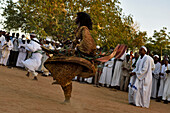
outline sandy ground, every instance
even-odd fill
[[[50,85],[53,81],[52,77],[46,77],[38,76],[38,81],[33,81],[31,75],[29,78],[25,76],[26,71],[16,68],[10,69],[4,66],[0,66],[0,113],[170,113],[170,104],[157,103],[155,100],[151,100],[151,104],[149,109],[146,108],[136,107],[128,104],[128,95],[126,92],[118,91],[111,91],[110,89],[102,87],[103,88],[97,88],[92,85],[86,84],[82,84],[77,82],[73,82],[73,90],[72,94],[71,103],[66,105],[62,104],[64,97],[61,87],[58,85]]]

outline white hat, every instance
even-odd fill
[[[26,40],[26,38],[22,38],[22,40]]]
[[[52,40],[53,43],[56,43],[54,42],[56,41]]]
[[[167,58],[165,58],[165,61],[169,61],[169,59]]]
[[[30,40],[30,37],[28,36],[25,38],[28,40]]]
[[[57,50],[60,50],[61,48],[62,47],[58,47]]]
[[[36,34],[34,33],[30,33],[31,36],[35,36],[36,38]]]
[[[147,53],[147,48],[144,46],[140,47],[143,48]]]
[[[153,56],[159,58],[159,56],[157,55],[155,55]]]
[[[61,42],[57,41],[55,42],[59,44]]]
[[[100,49],[100,46],[98,45],[95,47],[98,49]]]
[[[50,43],[51,39],[47,37],[46,40],[47,41],[49,41]]]

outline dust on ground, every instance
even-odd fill
[[[155,102],[155,100],[151,100],[150,108],[148,109],[146,108],[136,107],[128,104],[128,93],[120,91],[112,91],[108,88],[103,88],[105,87],[98,88],[88,84],[82,84],[77,82],[73,82],[73,88],[71,100],[71,103],[65,105],[61,103],[64,101],[64,95],[62,90],[59,85],[50,85],[53,81],[52,77],[46,77],[38,76],[38,81],[34,81],[32,76],[29,77],[25,76],[26,72],[27,71],[16,68],[10,69],[4,66],[0,66],[0,113],[170,113],[170,104],[164,104],[159,102]]]

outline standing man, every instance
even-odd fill
[[[46,77],[50,75],[50,72],[45,68],[44,64],[45,62],[48,58],[53,56],[53,54],[49,54],[49,56],[47,56],[45,52],[43,52],[41,62],[41,64],[39,68],[40,68],[41,71],[42,69],[43,74],[41,75]],[[51,39],[47,37],[45,43],[42,45],[51,50],[54,50],[50,42],[51,42]]]
[[[26,44],[26,48],[30,51],[32,52],[32,56],[28,59],[24,61],[23,60],[23,65],[24,65],[28,72],[28,73],[25,75],[29,77],[29,76],[31,72],[34,77],[33,81],[34,80],[38,80],[37,77],[38,73],[36,72],[35,72],[39,67],[41,64],[42,53],[41,55],[42,51],[41,46],[38,42],[40,41],[36,38],[36,34],[32,33],[30,34],[31,42],[28,44]]]
[[[0,31],[0,60],[2,56],[2,47],[5,40],[5,38],[2,34],[2,31]]]
[[[120,89],[120,81],[122,69],[122,65],[124,60],[126,56],[126,54],[127,46],[122,46],[121,50],[119,47],[119,50],[116,54],[115,61],[114,59],[115,65],[114,70],[112,74],[113,74],[113,76],[111,82],[111,86],[112,86],[117,89]]]
[[[166,72],[168,64],[168,61],[166,57],[164,60],[165,62],[164,66],[163,64],[161,68],[160,79],[160,84],[158,93],[158,97],[156,101],[159,102],[161,102],[163,96],[165,84],[166,78],[167,76],[166,75],[167,73]],[[167,63],[166,64],[166,62],[167,62]]]
[[[166,58],[165,61],[165,65],[167,65],[167,69],[166,67],[165,71],[166,69],[165,73],[166,71],[166,76],[165,83],[164,90],[163,94],[162,99],[166,105],[167,104],[170,102],[170,64],[168,64],[168,60],[170,59]]]
[[[22,62],[23,61],[25,60],[26,56],[27,55],[25,45],[26,47],[26,38],[22,38],[22,42],[20,43],[18,49],[19,47],[19,53],[16,65],[18,67],[22,67],[23,69],[24,66]]]
[[[135,51],[134,58],[132,60],[132,69],[135,69],[137,61],[139,57],[139,54],[136,52]]]
[[[9,63],[9,68],[10,66],[15,67],[16,66],[17,58],[18,60],[19,48],[18,50],[19,43],[18,39],[19,37],[19,33],[16,34],[16,37],[14,37],[15,35],[15,33],[12,33],[12,39],[13,47],[11,51],[10,50]]]
[[[152,87],[151,98],[156,98],[157,96],[157,87],[159,76],[159,74],[161,70],[160,71],[161,67],[161,64],[157,61],[159,60],[159,56],[157,55],[155,55],[154,58],[155,68],[152,73]]]
[[[130,81],[129,88],[129,102],[130,104],[134,104],[135,106],[139,106],[149,108],[151,92],[152,84],[152,69],[154,66],[151,59],[147,54],[146,56],[147,48],[144,46],[142,46],[139,51],[140,56],[141,55],[137,62],[136,67],[132,72],[131,75],[132,76]]]
[[[126,55],[126,57],[124,61],[123,62],[122,66],[121,79],[120,90],[124,91],[128,91],[128,87],[130,76],[130,74],[128,74],[132,71],[131,68],[131,62],[130,55]]]
[[[3,42],[2,47],[2,56],[0,61],[0,65],[1,64],[5,66],[7,65],[7,63],[10,53],[10,51],[13,47],[12,41],[10,40],[10,36],[7,36],[7,39]]]

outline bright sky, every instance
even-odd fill
[[[143,31],[147,31],[148,36],[153,36],[153,34],[154,30],[158,30],[158,31],[164,27],[167,27],[167,31],[170,32],[170,0],[118,0],[121,2],[121,6],[120,6],[125,14],[125,15],[129,15],[129,14],[133,15],[133,18],[135,22],[137,22],[140,27],[140,30]]]

